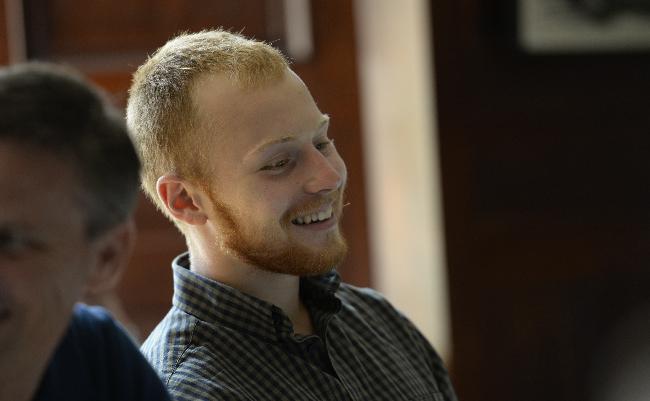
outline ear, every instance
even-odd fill
[[[182,222],[192,225],[203,225],[207,220],[207,216],[201,207],[200,196],[198,192],[193,190],[192,186],[185,180],[175,175],[164,175],[159,178],[156,185],[157,193],[165,208],[174,218]]]
[[[91,262],[91,269],[86,283],[85,296],[90,297],[98,296],[113,289],[119,281],[127,265],[133,250],[136,234],[135,224],[131,218],[126,221],[109,230],[92,241],[93,258]]]

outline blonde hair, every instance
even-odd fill
[[[143,164],[141,175],[143,189],[150,198],[167,216],[171,218],[156,193],[156,181],[160,176],[170,173],[179,174],[182,178],[197,180],[203,178],[205,168],[200,161],[207,157],[201,153],[199,133],[201,125],[196,106],[193,102],[193,88],[198,78],[205,74],[222,74],[243,88],[255,88],[265,83],[280,79],[288,67],[288,62],[278,50],[263,42],[246,38],[241,35],[221,30],[213,30],[194,33],[184,33],[172,39],[159,49],[135,72],[129,94],[127,110],[127,123]]]

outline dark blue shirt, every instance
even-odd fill
[[[34,400],[38,401],[51,400],[80,401],[127,401],[158,400],[169,401],[169,397],[157,375],[146,361],[134,343],[102,308],[77,305],[68,330],[55,352],[46,371]]]

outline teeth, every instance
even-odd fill
[[[301,225],[313,223],[325,220],[331,218],[332,214],[332,207],[328,206],[325,210],[315,213],[294,219],[294,223]]]

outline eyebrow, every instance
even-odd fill
[[[272,140],[261,145],[256,148],[248,153],[244,158],[247,158],[253,155],[263,153],[267,149],[272,146],[289,142],[297,140],[295,136],[287,136]],[[325,126],[329,123],[330,119],[329,115],[324,114],[315,132],[320,132],[324,126]]]

